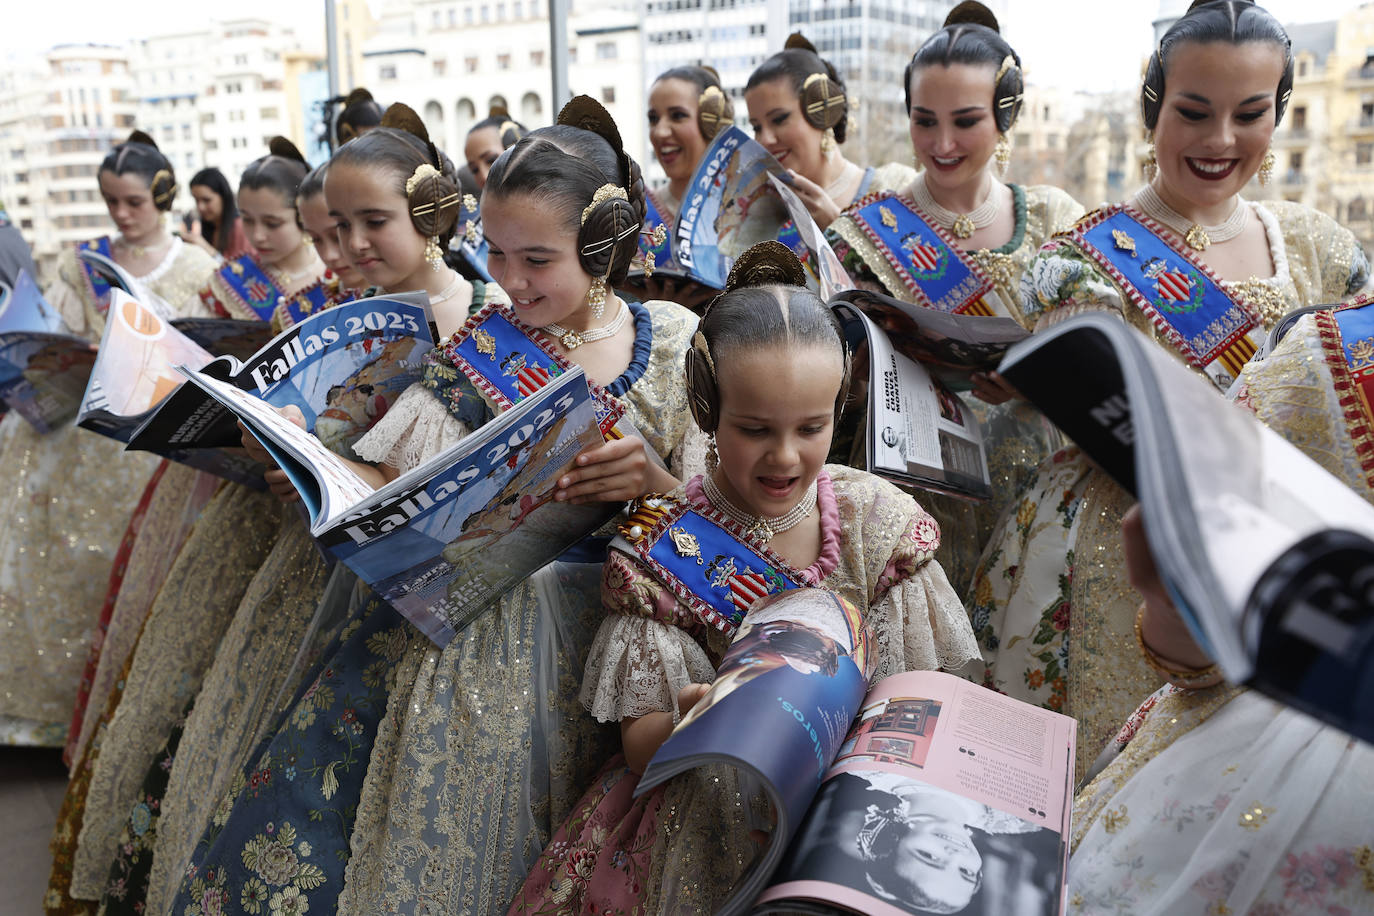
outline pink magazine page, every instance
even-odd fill
[[[961,913],[970,916],[1052,916],[1063,911],[1075,728],[1073,719],[1015,701],[955,677],[933,672],[915,672],[888,677],[873,688],[770,885],[758,900],[762,910],[786,909],[785,901],[813,901],[871,914]]]

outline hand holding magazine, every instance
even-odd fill
[[[1014,898],[1026,914],[1062,912],[1076,724],[1070,718],[1015,701],[945,673],[909,671],[868,686],[869,637],[858,609],[827,591],[804,588],[785,591],[751,607],[705,696],[688,712],[649,764],[637,787],[637,795],[693,767],[722,762],[758,778],[775,818],[770,837],[720,912],[788,912],[923,913],[934,900],[944,912],[1001,913]],[[929,867],[919,851],[930,842],[942,846],[943,867]],[[983,869],[993,859],[1006,866]]]
[[[1245,683],[1366,740],[1374,740],[1374,666],[1369,665],[1374,632],[1374,507],[1167,353],[1114,316],[1093,313],[1069,319],[1011,348],[1000,373],[1140,502],[1146,531],[1159,572],[1195,638],[1233,683]]]
[[[580,368],[572,368],[426,462],[374,491],[347,463],[308,432],[281,416],[270,404],[231,383],[187,368],[186,377],[232,412],[264,446],[300,492],[314,536],[438,645],[446,645],[466,623],[529,575],[609,519],[617,508],[610,504],[574,505],[553,500],[558,480],[579,453],[605,443],[598,421],[599,407]]]

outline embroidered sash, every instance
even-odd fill
[[[283,295],[253,255],[244,255],[226,263],[216,274],[229,300],[222,303],[233,318],[255,318],[269,321]]]
[[[646,213],[644,223],[644,230],[639,239],[640,260],[642,264],[648,254],[652,252],[657,266],[662,267],[670,263],[672,255],[671,242],[674,226],[663,214],[665,208],[661,207],[652,191],[645,194],[646,204]],[[651,234],[659,225],[664,227],[664,237],[662,242],[656,245],[651,242]]]
[[[740,525],[712,508],[696,506],[683,499],[654,496],[637,500],[627,521],[620,526],[621,537],[613,543],[641,562],[707,625],[731,635],[753,603],[768,595],[808,585],[802,576],[764,545],[748,537]]]
[[[107,280],[94,270],[94,265],[77,257],[78,265],[82,272],[88,295],[100,314],[106,314],[108,310],[111,287]],[[113,259],[110,239],[106,236],[101,238],[78,243],[77,249],[97,252],[105,257]]]
[[[1370,409],[1374,401],[1374,296],[1365,296],[1351,303],[1331,309],[1324,309],[1314,313],[1323,351],[1344,416],[1346,430],[1354,446],[1369,485],[1374,489],[1374,412]]]
[[[949,313],[992,316],[1012,314],[996,291],[995,285],[940,226],[925,217],[909,197],[891,192],[881,192],[861,199],[846,213],[883,257],[918,305]]]
[[[570,364],[537,336],[536,332],[499,303],[492,302],[485,306],[467,320],[464,326],[439,348],[443,357],[475,387],[495,413],[502,413],[571,368]],[[606,439],[620,439],[625,431],[616,427],[624,412],[623,406],[598,386],[591,385],[599,425]]]
[[[328,290],[323,280],[319,280],[289,297],[280,297],[273,314],[278,326],[284,330],[298,324],[310,315],[336,304],[336,299]]]
[[[1263,329],[1254,313],[1227,293],[1213,273],[1190,251],[1166,240],[1162,226],[1131,208],[1115,205],[1085,216],[1070,233],[1071,240],[1119,284],[1125,294],[1148,318],[1158,331],[1193,365],[1214,377],[1217,372],[1234,379],[1262,342],[1252,339],[1251,331],[1262,334]]]

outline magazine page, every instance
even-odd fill
[[[739,881],[720,913],[741,913],[756,896],[787,845],[840,746],[865,693],[871,660],[868,634],[859,610],[828,591],[800,587],[758,601],[747,613],[705,696],[686,714],[650,762],[636,788],[639,795],[677,774],[704,764],[725,762],[758,778],[776,819],[763,853]]]
[[[172,320],[171,324],[181,333],[215,356],[230,355],[241,361],[249,359],[272,340],[273,334],[270,322],[253,319],[241,319],[210,317],[187,317]]]
[[[824,301],[829,301],[843,291],[855,289],[855,285],[803,202],[783,178],[775,174],[769,174],[769,180],[774,190],[782,200],[801,241],[811,254],[805,263],[817,280],[820,298]]]
[[[232,382],[275,407],[296,406],[304,417],[307,430],[315,433],[326,446],[349,458],[355,457],[351,448],[422,373],[424,355],[434,346],[425,305],[394,297],[376,297],[348,302],[314,314],[278,335],[240,366],[231,360],[232,373],[212,372],[213,376]],[[234,447],[240,442],[235,418],[194,387],[188,385],[167,401],[135,434],[129,446],[165,454],[175,450]]]
[[[788,218],[786,207],[769,182],[769,175],[785,175],[785,169],[762,147],[737,126],[732,125],[718,133],[707,148],[686,193],[677,220],[672,245],[677,265],[689,271],[692,279],[716,289],[723,288],[728,272],[736,257],[757,242],[775,238]]]
[[[79,259],[85,262],[114,289],[118,289],[138,298],[146,307],[155,311],[165,318],[170,318],[176,311],[163,299],[151,291],[111,258],[95,250],[80,247],[77,253]]]
[[[1076,723],[1071,718],[1026,704],[942,672],[909,672],[884,679],[870,691],[834,763],[755,912],[773,912],[831,908],[877,916],[903,916],[933,912],[985,916],[1053,916],[1064,911]]]
[[[860,330],[866,343],[868,410],[865,430],[868,471],[898,482],[975,499],[988,499],[991,491],[979,420],[963,401],[916,362],[895,351],[886,333],[860,311],[843,304],[835,306],[837,314],[848,327],[847,335],[857,340]],[[858,376],[864,376],[862,355],[856,362]]]
[[[1029,333],[1013,319],[999,316],[962,315],[919,306],[871,290],[847,290],[833,297],[856,308],[885,330],[898,352],[920,363],[956,391],[968,390],[971,386],[971,373],[994,371],[1010,345],[1028,337]]]
[[[62,332],[67,330],[59,314],[44,298],[35,281],[25,269],[21,269],[15,279],[13,288],[4,287],[5,295],[0,301],[0,334],[15,332]]]
[[[324,445],[313,435],[279,414],[275,407],[232,383],[186,367],[178,367],[188,380],[220,403],[258,439],[299,492],[314,532],[334,514],[340,514],[373,494],[374,490],[341,458]]]
[[[126,443],[147,414],[180,386],[182,379],[176,367],[184,365],[199,369],[212,359],[210,354],[174,329],[156,309],[116,287],[112,289],[104,334],[82,402],[76,424]]]
[[[46,301],[27,271],[21,270],[13,286],[0,302],[0,396],[7,409],[14,409],[42,434],[64,423],[77,413],[96,354],[96,348],[83,338],[67,333],[59,315]]]
[[[438,644],[445,646],[466,623],[506,592],[608,521],[619,507],[609,504],[573,505],[553,500],[558,480],[579,453],[605,443],[597,422],[597,405],[580,368],[564,373],[432,460],[375,492],[319,533],[320,542],[372,586],[374,590]]]

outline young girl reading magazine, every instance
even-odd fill
[[[939,539],[938,527],[911,497],[866,472],[823,464],[848,385],[849,361],[835,317],[804,285],[803,267],[782,244],[767,241],[750,249],[734,266],[724,294],[708,309],[685,361],[690,408],[700,429],[713,436],[718,457],[713,470],[664,497],[637,504],[604,566],[602,590],[608,613],[591,648],[581,699],[599,720],[620,722],[624,754],[607,765],[540,860],[511,912],[713,912],[755,851],[746,816],[750,801],[731,772],[703,767],[635,801],[631,795],[645,766],[682,716],[699,699],[750,603],[743,595],[781,587],[714,589],[705,568],[726,569],[730,557],[706,557],[701,571],[691,564],[681,579],[661,565],[655,574],[643,560],[651,538],[640,514],[696,512],[739,533],[741,557],[764,555],[787,579],[833,591],[867,611],[877,653],[875,678],[908,669],[959,668],[977,654],[968,618],[939,565],[931,559]]]

